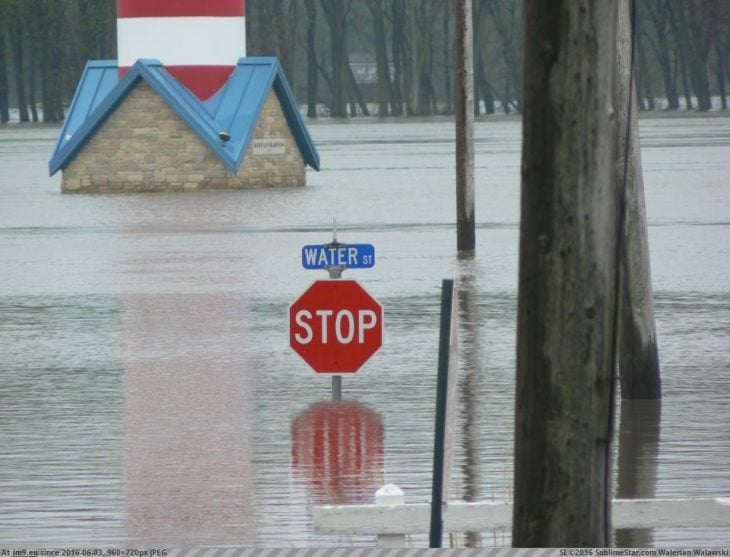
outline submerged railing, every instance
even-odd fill
[[[378,547],[406,547],[406,536],[412,534],[429,533],[431,507],[430,503],[406,503],[403,491],[391,483],[377,491],[375,504],[316,506],[313,511],[314,528],[317,534],[341,535],[378,535]],[[612,519],[613,529],[678,528],[730,528],[730,502],[730,498],[613,499]],[[505,501],[489,501],[477,502],[449,501],[444,514],[444,532],[480,532],[501,529],[511,529],[512,515],[512,503]]]

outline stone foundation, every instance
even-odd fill
[[[305,164],[289,128],[275,91],[270,91],[250,145],[237,174],[231,173],[177,114],[142,80],[82,150],[63,171],[61,186],[62,192],[119,192],[180,191],[210,189],[236,189],[280,186],[289,187],[306,185]],[[273,146],[256,140],[276,140]]]

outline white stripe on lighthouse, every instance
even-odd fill
[[[227,65],[235,65],[239,58],[246,56],[245,17],[156,17],[152,18],[117,18],[118,57],[119,67],[130,67],[140,58],[151,58],[160,60],[164,65],[204,66]]]

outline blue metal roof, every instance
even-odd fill
[[[319,156],[277,58],[241,58],[229,79],[222,89],[207,101],[201,101],[165,70],[158,60],[138,60],[120,81],[116,61],[92,61],[87,63],[56,146],[49,163],[49,169],[51,176],[69,164],[131,92],[140,80],[145,80],[189,126],[232,172],[237,172],[244,159],[268,94],[272,86],[282,107],[287,122],[305,163],[316,170],[320,168]],[[223,130],[232,138],[224,144],[217,135]]]

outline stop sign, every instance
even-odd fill
[[[382,307],[355,280],[316,280],[289,308],[289,329],[290,345],[317,373],[355,373],[382,345]]]

